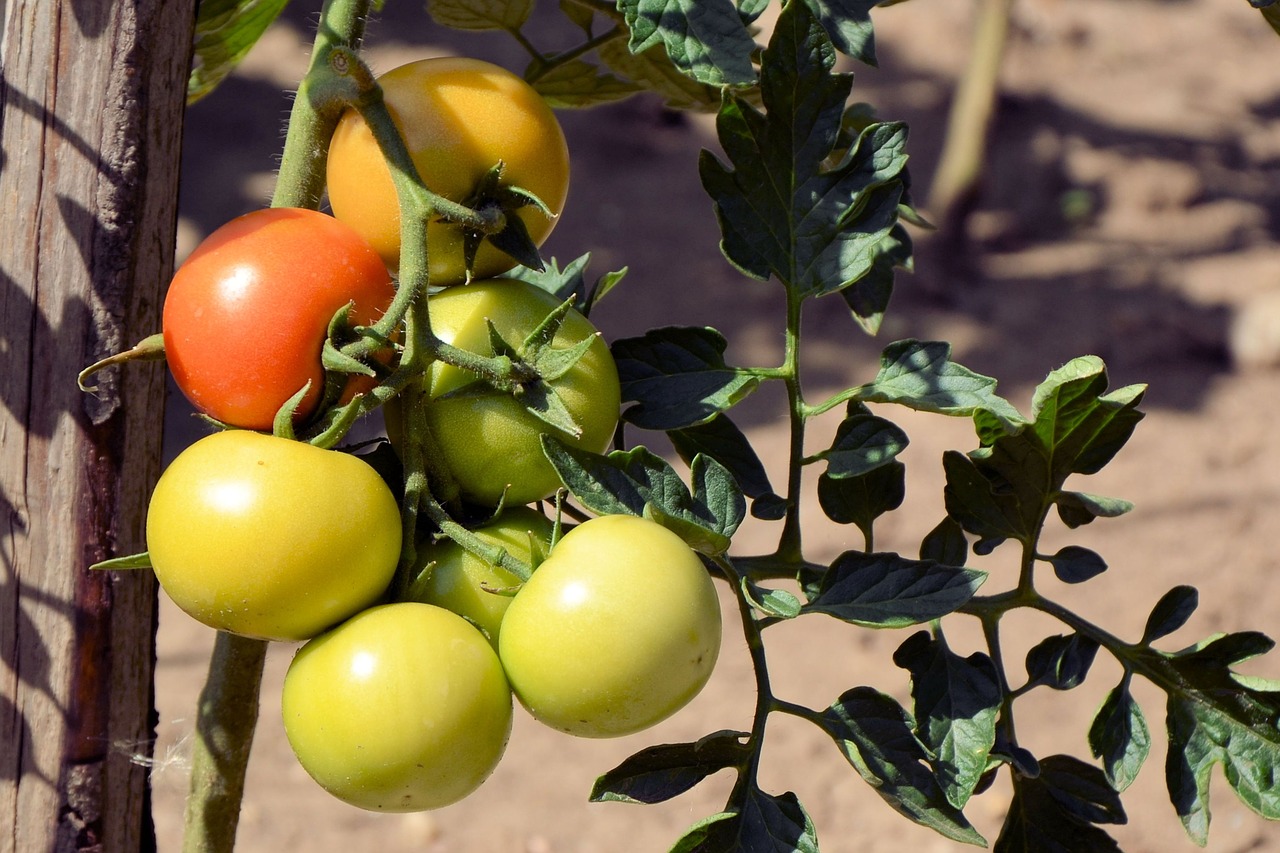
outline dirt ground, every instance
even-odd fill
[[[880,347],[901,337],[951,339],[960,363],[1002,379],[1002,392],[1025,410],[1035,382],[1073,356],[1093,352],[1108,361],[1114,385],[1149,383],[1145,422],[1111,467],[1080,488],[1135,501],[1133,514],[1077,531],[1070,540],[1101,552],[1112,570],[1083,587],[1051,592],[1124,638],[1136,638],[1155,599],[1177,583],[1201,588],[1201,610],[1166,645],[1179,648],[1215,631],[1257,629],[1280,637],[1280,565],[1275,544],[1280,515],[1280,447],[1272,437],[1280,412],[1280,106],[1280,41],[1242,0],[1021,0],[1007,60],[989,183],[975,218],[970,258],[941,257],[923,244],[917,274],[901,276],[888,321],[877,340],[858,332],[840,303],[819,304],[807,319],[810,398],[869,379]],[[730,784],[722,775],[663,807],[587,804],[593,778],[641,746],[749,726],[751,679],[743,642],[729,621],[717,675],[692,706],[656,730],[617,741],[574,740],[540,727],[519,710],[508,753],[493,777],[471,799],[434,813],[398,817],[366,813],[331,799],[297,766],[282,735],[277,691],[293,648],[272,650],[239,838],[241,851],[405,851],[503,853],[641,853],[666,849],[688,824],[721,808]],[[731,364],[774,364],[781,344],[777,287],[740,279],[719,255],[714,218],[695,176],[698,150],[714,144],[709,119],[673,116],[650,100],[563,115],[575,164],[568,208],[547,250],[564,261],[590,250],[597,272],[627,264],[631,274],[594,317],[609,338],[667,324],[713,324],[729,337]],[[239,74],[188,116],[181,251],[218,224],[267,200],[290,88],[305,68],[311,4],[299,8],[257,47]],[[953,82],[965,56],[973,4],[918,0],[875,12],[880,70],[858,69],[854,96],[875,103],[881,116],[909,120],[917,201],[925,206]],[[786,719],[771,727],[763,783],[770,791],[796,790],[814,817],[824,851],[950,850],[955,845],[896,816],[820,735]],[[770,659],[779,695],[820,708],[848,687],[867,683],[905,699],[908,683],[888,657],[905,633],[863,631],[813,617],[771,629]],[[178,850],[193,711],[213,635],[164,603],[157,689],[161,718],[153,779],[160,850]],[[940,453],[975,444],[967,422],[892,412],[911,436],[907,505],[884,523],[878,545],[910,552],[942,514]],[[378,70],[429,53],[462,52],[522,68],[520,51],[501,37],[457,36],[428,24],[417,2],[393,2],[369,34]],[[1062,750],[1085,756],[1087,723],[1120,670],[1101,656],[1086,685],[1068,694],[1032,695],[1019,705],[1020,734],[1039,756]],[[1114,833],[1128,851],[1192,850],[1163,790],[1162,695],[1138,690],[1156,741],[1144,771],[1125,798],[1131,822]],[[1210,851],[1280,851],[1280,831],[1249,812],[1219,779],[1215,780]],[[785,444],[775,396],[764,391],[737,416],[777,478]],[[994,839],[1010,794],[1001,783],[966,810],[979,829]],[[829,559],[856,542],[815,514],[806,540],[815,558]],[[1008,660],[1059,627],[1027,618],[1010,626]],[[172,454],[194,435],[179,401],[173,405],[167,452]],[[743,554],[768,547],[771,528],[748,524],[735,547]],[[1250,671],[1280,677],[1274,655]],[[991,583],[1008,580],[1008,566],[996,559]]]

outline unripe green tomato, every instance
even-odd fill
[[[503,616],[511,600],[510,596],[491,591],[519,586],[520,580],[515,575],[480,558],[449,538],[418,547],[412,581],[405,598],[443,607],[469,619],[483,630],[496,650]],[[532,563],[534,547],[544,554],[549,546],[554,526],[544,515],[528,507],[514,507],[475,529],[473,533],[484,542],[501,547],[514,557],[526,563]]]
[[[505,749],[512,722],[512,696],[498,658],[481,633],[464,619],[442,608],[413,601],[371,607],[302,646],[289,667],[283,684],[282,709],[285,733],[301,765],[317,783],[344,802],[369,810],[399,812],[428,810],[455,803],[475,790],[493,772]]]
[[[505,615],[499,642],[499,654],[515,694],[535,718],[554,728],[584,737],[612,737],[638,732],[670,716],[696,696],[713,672],[721,641],[721,616],[715,586],[697,554],[676,534],[654,522],[635,516],[613,515],[588,520],[565,535],[514,598]]]
[[[495,506],[507,487],[506,506],[526,504],[552,496],[562,483],[542,450],[540,434],[547,432],[572,445],[591,452],[603,452],[611,442],[620,412],[620,389],[616,366],[608,347],[587,318],[571,309],[551,344],[556,349],[568,349],[586,339],[595,338],[589,349],[564,375],[548,381],[583,431],[576,438],[536,417],[511,394],[480,385],[474,373],[439,362],[433,363],[426,382],[430,399],[425,408],[428,427],[463,496],[479,504]],[[551,293],[519,280],[496,279],[444,290],[428,298],[433,332],[443,341],[472,352],[493,355],[488,326],[491,322],[505,342],[517,347],[560,303]],[[477,393],[456,393],[470,384]]]
[[[181,609],[211,627],[246,636],[285,641],[306,640],[375,602],[388,587],[399,558],[402,530],[397,500],[373,468],[353,455],[250,431],[228,430],[204,437],[181,452],[161,475],[149,504],[146,532],[150,560],[161,586]]]

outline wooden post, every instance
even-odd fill
[[[3,0],[0,4],[0,431],[0,851],[134,851],[155,848],[150,819],[147,760],[154,731],[153,697],[155,585],[150,572],[89,572],[93,562],[143,549],[144,506],[160,466],[164,369],[156,364],[109,369],[95,379],[100,389],[92,396],[76,388],[79,369],[159,329],[159,305],[172,265],[181,127],[195,0]]]

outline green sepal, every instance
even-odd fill
[[[104,560],[88,566],[90,570],[112,571],[123,570],[148,569],[152,568],[149,552],[145,551],[138,553]]]

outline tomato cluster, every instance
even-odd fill
[[[335,796],[366,809],[401,811],[440,807],[468,795],[490,775],[506,748],[516,698],[538,721],[578,736],[609,737],[638,731],[676,712],[702,688],[716,662],[722,624],[716,590],[700,558],[679,536],[655,522],[633,516],[601,516],[570,526],[534,507],[561,490],[561,480],[541,449],[545,433],[596,454],[612,442],[620,409],[619,380],[609,349],[589,319],[534,283],[500,276],[517,261],[448,220],[434,219],[426,225],[429,340],[436,350],[420,367],[409,356],[394,271],[400,266],[400,211],[382,153],[355,110],[343,117],[329,151],[328,192],[335,216],[310,210],[272,209],[246,214],[215,231],[175,273],[164,307],[164,350],[175,380],[197,409],[224,428],[192,444],[169,465],[154,490],[146,523],[150,562],[164,589],[186,613],[221,631],[267,640],[302,642],[282,687],[285,731],[306,772]],[[472,59],[414,62],[379,79],[388,107],[427,189],[458,203],[536,196],[540,205],[503,207],[538,244],[562,207],[569,173],[564,139],[554,115],[527,84],[507,72]],[[406,477],[377,471],[359,457],[296,440],[346,402],[373,391],[397,413],[386,424]],[[556,400],[557,423],[527,402],[535,395]],[[422,513],[421,492],[408,488],[415,469],[437,513]],[[504,379],[478,364],[522,366]]]

